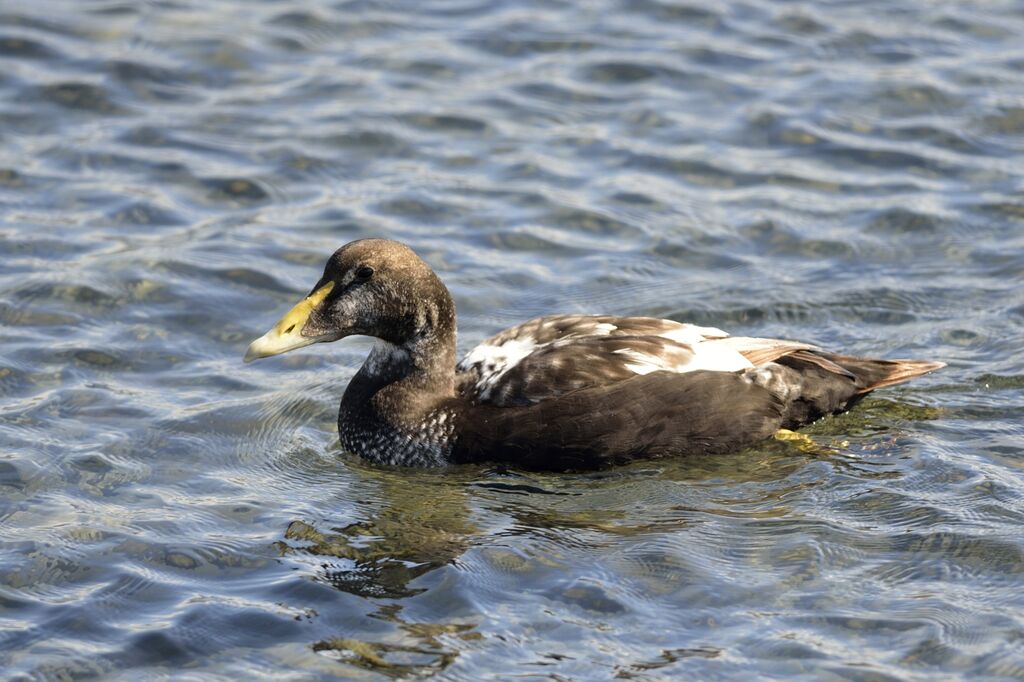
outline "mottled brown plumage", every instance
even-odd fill
[[[248,349],[247,360],[355,334],[373,336],[379,340],[343,395],[339,413],[339,432],[343,446],[377,463],[425,466],[461,462],[498,461],[529,468],[582,469],[606,466],[637,458],[730,452],[771,436],[779,428],[797,428],[822,416],[846,409],[871,390],[901,382],[943,366],[936,362],[858,358],[831,353],[802,342],[729,336],[721,330],[652,318],[572,315],[540,317],[496,334],[455,364],[455,306],[440,279],[408,247],[393,241],[373,239],[349,243],[330,257],[323,276],[308,297]]]

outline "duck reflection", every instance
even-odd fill
[[[427,470],[414,472],[376,467],[352,460],[354,503],[365,508],[364,520],[324,530],[305,520],[292,520],[277,546],[283,556],[313,556],[320,560],[320,569],[315,577],[341,591],[369,599],[402,600],[425,592],[428,588],[415,586],[416,579],[457,560],[481,533],[470,519],[468,484],[479,471],[468,468],[447,471]],[[456,615],[444,622],[411,622],[402,616],[403,603],[395,601],[376,604],[369,617],[393,624],[395,628],[382,639],[366,640],[344,633],[312,643],[314,651],[354,667],[397,678],[432,674],[447,668],[459,654],[458,642],[479,639],[475,623]]]
[[[409,587],[414,580],[457,559],[471,544],[479,530],[470,520],[466,481],[472,477],[472,471],[420,471],[411,476],[408,470],[394,470],[353,462],[357,491],[362,499],[357,504],[371,508],[365,519],[339,527],[323,530],[304,520],[291,521],[278,545],[282,555],[312,555],[323,558],[319,578],[342,591],[368,598],[404,598],[423,592],[425,588]]]
[[[397,628],[397,641],[374,642],[350,638],[335,638],[319,641],[312,646],[314,651],[357,667],[383,674],[391,678],[404,679],[415,676],[421,677],[444,670],[458,657],[459,651],[451,645],[459,641],[467,642],[480,639],[481,635],[474,631],[475,625],[467,623],[408,623],[401,616],[402,607],[398,604],[386,604],[375,613],[373,617],[395,624]]]

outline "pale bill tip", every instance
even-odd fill
[[[243,363],[249,363],[256,359],[258,359],[261,357],[253,348],[252,344],[250,344],[245,353],[243,357]]]
[[[274,328],[262,336],[256,339],[250,344],[242,360],[247,363],[254,360],[277,355],[316,343],[329,340],[334,340],[338,337],[328,335],[316,337],[303,337],[298,331],[285,334],[280,333]]]
[[[267,335],[266,334],[251,342],[246,351],[243,358],[243,362],[248,363],[266,357],[274,353],[268,351]]]

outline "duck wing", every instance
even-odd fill
[[[532,404],[584,388],[613,384],[634,376],[659,371],[681,372],[702,369],[733,371],[752,366],[732,347],[703,348],[699,345],[708,340],[727,338],[727,334],[719,329],[645,317],[558,315],[537,318],[506,330],[486,340],[467,354],[457,367],[460,394],[476,403],[506,406]]]
[[[726,338],[729,334],[717,328],[701,326],[664,319],[638,316],[586,315],[550,315],[536,318],[507,329],[482,342],[480,346],[499,347],[511,341],[541,345],[570,338],[619,335],[624,336],[661,336],[677,341],[693,343],[712,338]]]
[[[945,366],[940,362],[859,358],[799,349],[764,365],[731,372],[701,370],[679,373],[660,370],[570,392],[532,404],[510,407],[476,403],[461,413],[452,455],[456,462],[503,461],[527,468],[567,470],[602,467],[642,457],[713,454],[738,450],[771,436],[779,428],[796,429],[826,415],[846,410],[872,390],[902,382]],[[844,369],[840,374],[823,366],[821,359]]]
[[[475,403],[505,407],[538,403],[581,389],[615,384],[635,376],[660,371],[680,373],[702,370],[733,372],[773,362],[785,356],[805,353],[807,362],[816,363],[824,369],[853,378],[843,367],[813,353],[819,349],[814,345],[795,341],[731,336],[719,329],[648,317],[557,315],[537,318],[503,331],[481,343],[460,362],[457,369],[460,394]]]
[[[684,344],[656,336],[607,336],[579,338],[553,342],[533,351],[503,371],[484,374],[472,387],[476,392],[477,402],[506,407],[543,402],[581,389],[613,385],[636,376],[657,372],[682,373],[704,369],[723,372],[739,371],[753,366],[742,355],[729,348],[707,344]]]
[[[659,372],[678,374],[707,370],[724,374],[756,369],[770,369],[776,383],[807,384],[801,390],[813,391],[819,389],[831,396],[859,395],[875,389],[899,383],[942,366],[939,362],[861,358],[827,352],[812,344],[790,340],[730,336],[720,329],[645,317],[561,315],[540,317],[504,331],[479,344],[458,365],[459,394],[473,404],[510,407],[538,404],[586,389],[615,386],[632,378]],[[834,411],[819,400],[801,413],[822,415]],[[797,418],[787,421],[795,423],[807,419]]]

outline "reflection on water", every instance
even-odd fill
[[[14,679],[140,678],[180,673],[259,679],[660,679],[732,677],[893,679],[942,676],[1024,678],[1024,471],[1022,453],[1024,270],[1022,11],[1012,2],[960,3],[601,2],[589,3],[304,1],[175,3],[58,2],[0,7],[0,669]],[[946,360],[944,372],[869,397],[849,413],[733,456],[644,462],[593,474],[553,475],[479,466],[427,472],[370,467],[338,449],[336,402],[369,346],[356,338],[249,367],[239,361],[244,347],[312,284],[333,248],[365,235],[405,239],[437,270],[456,297],[463,349],[506,325],[549,311],[667,316],[745,334],[797,338],[861,354]]]
[[[317,561],[321,579],[340,590],[361,596],[397,599],[417,594],[424,590],[410,588],[409,583],[427,572],[455,561],[472,542],[479,530],[472,525],[463,483],[438,476],[433,472],[423,472],[422,478],[411,480],[405,470],[376,470],[363,466],[360,470],[378,485],[372,494],[374,499],[356,501],[364,509],[363,520],[323,532],[305,521],[297,520],[289,524],[278,546],[283,556],[312,557]]]
[[[466,642],[481,639],[472,618],[464,622],[410,622],[403,619],[401,600],[428,591],[410,584],[426,573],[457,561],[480,530],[472,526],[464,487],[428,474],[425,481],[410,481],[405,472],[364,470],[365,474],[380,485],[374,501],[364,501],[367,507],[366,520],[323,532],[301,520],[292,521],[284,533],[284,540],[277,544],[283,556],[291,557],[315,571],[315,579],[347,593],[373,600],[390,600],[368,616],[396,626],[385,640],[366,640],[349,637],[332,637],[313,643],[312,650],[351,664],[398,678],[446,669],[460,652],[444,643],[449,637]]]

